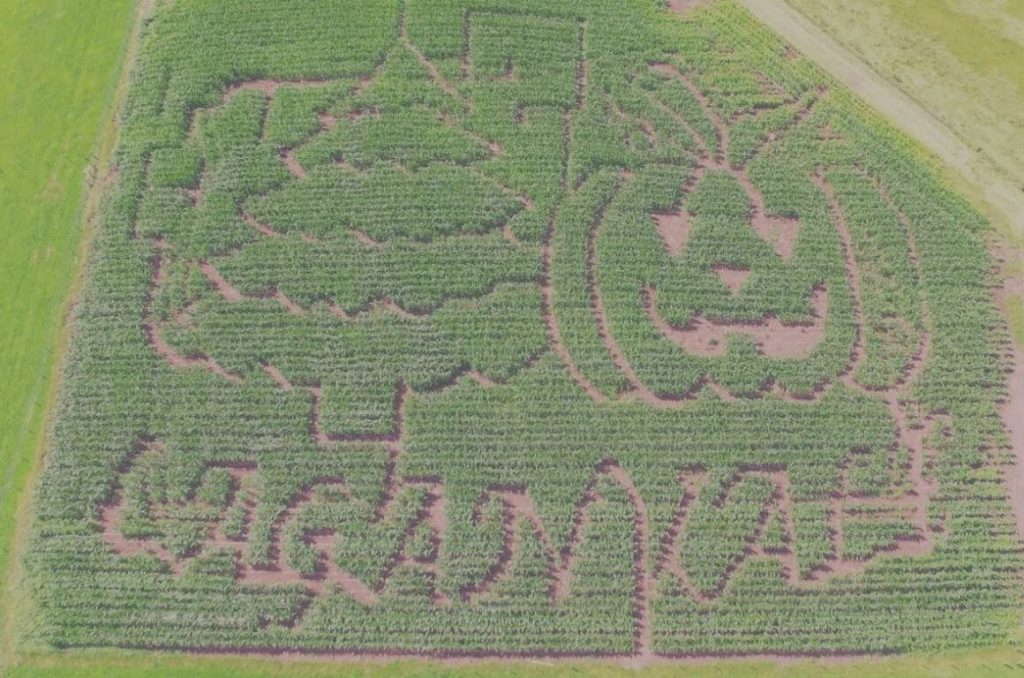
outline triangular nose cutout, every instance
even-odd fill
[[[677,211],[655,212],[653,216],[656,228],[663,241],[668,253],[673,256],[679,256],[683,251],[689,238],[691,227],[689,215],[684,209]]]
[[[722,264],[712,266],[712,270],[725,285],[730,289],[731,293],[735,296],[739,291],[750,275],[750,270],[742,267],[733,266]]]

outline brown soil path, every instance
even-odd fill
[[[669,254],[674,257],[679,256],[683,251],[688,241],[691,230],[691,225],[688,211],[680,209],[676,211],[659,211],[652,214],[656,229],[661,237]]]
[[[684,15],[701,6],[709,4],[710,0],[666,0],[668,9],[673,12]]]
[[[287,170],[297,179],[302,179],[306,177],[306,171],[296,158],[292,149],[286,149],[281,151],[281,155],[282,161]]]
[[[115,485],[113,499],[100,507],[101,536],[116,554],[125,558],[145,554],[157,557],[174,576],[180,576],[194,556],[217,550],[228,550],[234,553],[237,582],[250,585],[275,586],[301,584],[312,599],[336,588],[366,606],[375,606],[391,572],[400,566],[410,565],[427,569],[436,577],[438,555],[446,525],[443,489],[437,482],[410,479],[395,481],[377,512],[376,523],[393,513],[392,506],[402,489],[421,486],[428,492],[423,507],[410,523],[393,556],[386,566],[379,587],[372,589],[333,562],[337,536],[332,530],[309,533],[302,538],[320,555],[317,571],[311,574],[302,573],[289,565],[282,554],[282,538],[303,507],[314,501],[313,489],[331,487],[348,497],[349,490],[341,478],[323,477],[304,487],[292,497],[271,526],[271,564],[267,566],[252,566],[245,561],[246,539],[257,506],[250,496],[252,478],[257,470],[255,464],[212,464],[209,468],[226,467],[233,480],[232,493],[219,517],[205,525],[205,537],[198,548],[180,558],[168,551],[157,538],[129,539],[120,531],[126,503],[120,482]],[[421,525],[426,525],[435,532],[438,548],[432,556],[414,559],[404,555],[414,530]],[[226,537],[220,529],[228,514],[236,504],[242,507],[245,517],[241,538]],[[161,444],[144,440],[133,453],[118,477],[129,471],[132,461],[145,451],[161,451]],[[154,518],[162,515],[160,507],[151,505],[148,510]],[[447,604],[442,594],[435,593],[437,604]],[[292,624],[297,623],[308,605],[303,605]]]
[[[541,262],[541,308],[547,331],[549,342],[555,354],[559,356],[573,380],[596,402],[601,403],[609,400],[580,370],[561,337],[560,323],[554,311],[554,287],[551,281],[551,272],[556,254],[552,243],[555,227],[555,216],[551,215],[542,245]]]
[[[188,138],[193,138],[197,133],[197,122],[200,111],[210,111],[229,102],[242,91],[259,91],[269,98],[274,97],[278,89],[285,86],[292,87],[323,87],[331,84],[332,80],[316,79],[278,80],[274,79],[254,79],[235,82],[224,88],[219,102],[213,106],[190,109],[186,124]]]
[[[657,291],[649,287],[643,290],[644,305],[651,322],[663,335],[691,354],[706,357],[725,356],[730,335],[741,334],[753,338],[761,355],[778,358],[800,358],[809,356],[822,341],[825,331],[824,320],[828,307],[828,296],[824,287],[816,288],[811,298],[813,322],[788,324],[771,315],[758,322],[744,322],[695,316],[682,328],[673,327],[657,311]]]
[[[733,296],[738,295],[746,281],[749,279],[751,272],[748,268],[722,264],[717,265],[713,265],[711,269],[723,284],[728,287]]]
[[[1008,380],[1008,395],[1002,406],[1002,414],[1010,435],[1010,444],[1014,457],[1014,463],[1005,470],[1010,499],[1017,521],[1017,532],[1019,537],[1024,539],[1024,349],[1015,346],[1012,356],[1014,366]]]
[[[1001,403],[1001,414],[1008,433],[1013,462],[1004,469],[1009,498],[1016,518],[1018,536],[1024,540],[1024,345],[1016,342],[1011,329],[1011,336],[1005,350],[1004,358],[1007,362],[1007,392]],[[1024,299],[1024,277],[1019,272],[1024,261],[1024,252],[1008,243],[1001,243],[996,253],[1003,266],[1001,273],[1002,285],[994,290],[994,296],[998,307],[1005,317],[1010,317],[1010,299]]]
[[[213,359],[204,355],[188,357],[177,352],[163,337],[161,331],[162,323],[154,316],[153,307],[157,291],[167,280],[165,253],[166,246],[163,240],[159,238],[153,241],[156,252],[152,260],[152,271],[151,282],[144,308],[145,321],[142,328],[153,350],[172,367],[177,369],[194,368],[203,369],[234,383],[241,383],[241,377],[228,371]]]
[[[690,134],[698,149],[694,170],[681,188],[686,196],[709,171],[726,173],[733,177],[748,195],[751,204],[750,225],[759,236],[773,246],[781,258],[791,257],[800,229],[800,220],[768,215],[763,197],[746,172],[746,165],[734,166],[727,162],[729,146],[729,123],[715,110],[708,97],[683,73],[669,63],[655,62],[648,66],[652,71],[680,81],[692,95],[715,129],[716,147],[713,154],[708,139],[704,138],[680,115],[651,95],[651,99]],[[596,244],[605,209],[604,205],[588,232],[586,257],[587,283],[591,308],[599,335],[612,358],[612,364],[626,376],[632,389],[622,399],[640,399],[655,407],[672,409],[684,407],[706,387],[723,390],[705,379],[694,385],[686,394],[669,396],[654,393],[642,383],[624,351],[611,334],[607,315],[597,279],[596,262]],[[551,269],[558,261],[552,245],[555,221],[551,218],[545,240],[542,259],[543,281],[543,311],[551,343],[573,379],[598,403],[609,399],[582,374],[560,336],[559,322],[554,311],[554,290],[551,284]],[[760,329],[742,328],[756,333],[765,353],[803,356],[813,349],[823,335],[825,308],[813,308],[816,316],[810,327],[793,328],[766,320]],[[654,324],[670,339],[701,354],[720,354],[726,350],[724,329],[697,317],[688,328],[676,329],[659,320],[652,289],[644,292],[647,311]],[[689,215],[684,209],[652,214],[655,228],[672,256],[678,256],[685,247],[689,232]],[[814,103],[827,93],[820,89],[795,109],[795,125],[800,125],[810,117]],[[856,287],[858,283],[847,235],[845,240],[848,270],[851,274],[851,285]],[[752,157],[758,157],[777,137],[770,135],[761,142]],[[724,280],[738,287],[742,281],[727,271]],[[622,173],[615,192],[633,177],[628,173]],[[768,388],[786,399],[793,397],[770,383]],[[858,328],[857,344],[851,357],[852,365],[860,356]],[[826,383],[811,396],[820,395]],[[724,399],[732,399],[730,394],[721,392]],[[822,301],[819,294],[812,301]],[[785,105],[797,105],[796,100]]]
[[[698,164],[693,175],[684,188],[687,194],[707,171],[729,173],[745,191],[751,203],[750,226],[764,240],[772,245],[778,255],[786,261],[791,257],[800,228],[800,220],[768,214],[763,196],[750,179],[746,169],[750,161],[743,165],[733,165],[727,162],[730,145],[730,124],[714,108],[708,98],[692,80],[673,65],[665,63],[650,64],[651,71],[679,80],[692,95],[716,130],[717,149],[713,156],[705,140],[681,115],[652,96],[652,101],[686,130],[699,148]],[[673,215],[673,221],[659,221],[656,216],[656,223],[670,253],[675,257],[681,251],[688,229],[688,221],[682,211]],[[809,117],[816,102],[828,94],[825,90],[819,90],[812,99],[795,110],[794,127],[803,124]],[[777,139],[770,134],[753,152],[752,157],[757,157]]]
[[[464,104],[463,100],[458,90],[442,76],[437,68],[415,45],[408,37],[406,29],[406,18],[405,3],[403,2],[400,8],[399,17],[398,34],[400,44],[412,54],[413,54],[428,73],[432,81],[447,94]]]
[[[508,574],[509,567],[519,549],[518,530],[521,520],[530,523],[549,563],[550,595],[553,605],[569,597],[573,569],[581,546],[591,507],[605,500],[596,488],[600,478],[607,478],[622,488],[634,510],[634,568],[635,584],[634,615],[637,619],[636,640],[636,655],[642,657],[650,653],[651,628],[649,602],[653,584],[647,558],[647,510],[643,499],[628,473],[615,460],[609,459],[599,464],[575,506],[567,546],[557,550],[532,499],[524,488],[510,488],[492,487],[481,498],[481,504],[497,497],[503,504],[503,533],[505,542],[498,559],[481,581],[462,590],[464,600],[472,600],[487,593],[490,588]]]
[[[145,307],[144,331],[153,350],[174,369],[201,368],[234,383],[243,383],[242,377],[228,371],[207,355],[184,357],[165,341],[161,333],[163,322],[156,318],[153,312],[153,305],[157,292],[167,280],[165,265],[165,243],[161,238],[153,241],[157,253],[153,260],[153,273]],[[310,396],[309,432],[312,438],[318,445],[327,446],[341,442],[385,442],[400,444],[405,399],[413,392],[403,381],[396,385],[394,401],[394,425],[391,432],[383,434],[337,434],[324,431],[320,425],[320,404],[323,398],[320,384],[310,384],[301,386]],[[209,262],[199,262],[198,268],[220,296],[230,303],[272,299],[293,315],[305,315],[308,311],[276,289],[264,296],[252,297],[243,294],[235,288]],[[493,379],[476,370],[464,366],[427,391],[440,391],[451,387],[467,378],[485,388],[493,387],[506,381]],[[371,314],[381,309],[408,320],[418,319],[420,314],[412,314],[387,297],[373,301],[356,315]],[[296,385],[277,366],[262,360],[261,367],[280,389],[287,392],[295,389]],[[327,308],[334,315],[346,321],[356,318],[330,301]],[[540,357],[540,353],[528,357],[519,369],[527,369]]]

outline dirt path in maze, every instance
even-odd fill
[[[806,358],[823,341],[825,329],[824,322],[828,307],[827,293],[823,286],[815,289],[811,298],[812,313],[814,320],[810,323],[784,323],[774,316],[766,316],[757,321],[737,321],[717,319],[699,315],[692,317],[685,327],[677,328],[668,323],[657,310],[657,294],[655,289],[648,287],[643,290],[644,305],[651,322],[664,336],[682,347],[690,354],[705,357],[723,356],[727,352],[729,336],[740,331],[754,340],[761,352],[773,358]]]
[[[1009,376],[1008,385],[1008,395],[1002,407],[1002,414],[1010,435],[1010,443],[1014,457],[1014,464],[1007,471],[1007,482],[1011,501],[1017,521],[1017,532],[1019,537],[1024,539],[1024,348],[1015,347],[1012,354],[1014,367]]]
[[[1007,391],[1001,406],[1001,413],[1008,433],[1013,462],[1006,470],[1006,480],[1009,497],[1016,519],[1018,537],[1024,539],[1024,346],[1011,335],[1005,358],[1008,360]],[[1009,317],[1012,301],[1024,301],[1024,278],[1018,271],[1024,261],[1024,252],[1004,242],[997,250],[997,257],[1003,261],[1002,286],[995,289],[994,296],[1000,312]],[[1024,327],[1017,330],[1024,331]]]
[[[667,7],[671,11],[680,14],[686,14],[699,7],[709,4],[710,0],[666,0]]]
[[[799,220],[769,214],[762,196],[746,173],[749,162],[734,163],[729,161],[730,123],[715,110],[706,94],[687,75],[671,64],[658,62],[648,65],[652,71],[681,83],[695,100],[714,129],[714,139],[705,138],[680,114],[652,96],[652,101],[689,133],[697,149],[696,165],[683,186],[683,195],[689,195],[708,172],[718,172],[734,177],[750,200],[749,226],[785,260],[791,256],[801,225]],[[658,314],[655,289],[642,289],[645,310],[649,318],[667,339],[698,355],[721,355],[727,350],[727,334],[740,332],[751,335],[765,354],[775,357],[799,357],[807,354],[822,341],[824,324],[828,309],[824,287],[818,287],[811,294],[811,323],[783,323],[771,318],[749,323],[730,323],[694,316],[684,327],[672,327]],[[683,408],[696,399],[703,388],[711,388],[726,400],[732,399],[729,394],[706,378],[680,394],[661,394],[651,391],[642,381],[625,352],[613,336],[597,278],[596,244],[608,204],[597,213],[586,237],[586,268],[589,303],[599,337],[611,356],[613,364],[628,380],[631,389],[622,398],[642,400],[658,408]],[[550,273],[558,255],[551,246],[553,221],[547,235],[543,262],[545,307],[544,313],[552,343],[574,380],[598,403],[607,400],[580,371],[559,335],[559,322],[554,313],[554,292],[550,287]],[[685,247],[690,230],[689,215],[685,208],[654,212],[653,222],[671,256],[679,256]],[[810,115],[816,102],[828,93],[820,90],[807,101],[791,100],[784,105],[795,108],[793,126],[801,125]],[[749,272],[720,265],[712,268],[723,282],[735,294]],[[848,245],[844,245],[854,293],[859,289],[857,272],[848,251]],[[769,134],[752,154],[754,158],[777,139]],[[851,357],[851,366],[843,373],[852,371],[859,356],[860,326],[858,322],[858,341]],[[611,202],[619,191],[632,177],[621,173]],[[795,397],[772,384],[769,389],[786,399]],[[815,390],[819,396],[827,383]]]

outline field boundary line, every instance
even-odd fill
[[[22,561],[34,518],[34,494],[51,445],[51,433],[56,402],[60,392],[67,363],[69,342],[74,329],[71,315],[82,294],[93,242],[98,230],[102,200],[117,175],[110,164],[119,138],[119,119],[144,28],[155,13],[160,0],[135,0],[119,53],[116,70],[117,78],[108,94],[101,121],[102,126],[93,145],[92,162],[86,166],[86,189],[80,205],[76,211],[75,226],[82,229],[78,247],[76,266],[62,305],[54,352],[56,356],[50,371],[44,404],[43,424],[27,457],[28,469],[20,483],[16,482],[13,490],[16,496],[12,518],[15,525],[4,561],[0,561],[0,669],[18,661],[17,646],[26,620],[31,620],[34,606],[24,585],[25,574]]]

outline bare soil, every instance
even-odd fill
[[[263,235],[269,237],[278,237],[281,235],[270,227],[261,223],[249,213],[242,211],[242,217],[245,223]]]
[[[384,243],[374,239],[368,234],[363,231],[356,229],[349,229],[348,233],[360,243],[370,248],[379,249],[383,247]]]
[[[1016,462],[1006,469],[1009,496],[1017,521],[1018,535],[1024,540],[1024,350],[1016,346],[1013,352],[1013,368],[1008,377],[1008,395],[1002,406],[1002,415],[1010,436],[1010,444]]]
[[[652,214],[656,228],[663,241],[668,252],[673,256],[679,256],[683,251],[690,235],[690,221],[688,212],[682,209],[673,211],[657,211]]]
[[[743,267],[738,267],[726,264],[721,264],[710,267],[722,283],[728,287],[734,296],[739,293],[743,285],[750,276],[750,269]]]
[[[661,107],[690,133],[699,150],[696,167],[682,188],[684,196],[689,195],[707,173],[713,171],[732,175],[747,194],[751,205],[749,220],[751,228],[774,247],[778,255],[784,259],[791,257],[800,229],[800,221],[778,215],[768,215],[763,197],[749,178],[745,167],[728,165],[729,125],[711,105],[706,95],[684,74],[671,64],[653,63],[648,66],[657,72],[680,80],[693,95],[716,130],[717,147],[713,153],[707,142],[680,116],[666,106]],[[587,237],[587,281],[592,310],[599,333],[615,364],[628,380],[632,390],[624,397],[642,400],[659,407],[678,408],[695,398],[704,387],[722,391],[705,379],[683,394],[662,395],[654,393],[644,385],[610,332],[601,294],[596,281],[596,241],[603,217],[602,211]],[[810,327],[799,327],[793,332],[789,326],[766,319],[758,337],[765,353],[804,356],[820,342],[827,305],[815,309],[816,318]],[[655,318],[651,320],[671,339],[693,352],[720,356],[725,350],[725,333],[716,336],[713,324],[695,323],[698,327],[674,329]],[[685,246],[690,226],[684,209],[652,214],[652,220],[670,255],[678,256]],[[551,331],[552,341],[574,379],[600,403],[606,396],[594,397],[594,387],[582,377],[555,331]],[[545,289],[545,317],[550,329],[557,330],[558,320],[551,315],[553,290]],[[808,119],[811,107],[817,99],[813,99],[796,112],[796,125]],[[851,274],[851,286],[860,290],[852,257],[847,251],[847,267]],[[555,253],[547,247],[544,257],[546,279]],[[755,157],[774,141],[768,137],[755,152]],[[855,345],[851,363],[860,355]],[[647,306],[649,312],[654,306],[648,297]],[[726,272],[726,280],[739,281]],[[701,340],[690,345],[691,336]]]
[[[808,324],[787,324],[770,315],[758,322],[744,322],[695,316],[682,328],[673,327],[657,311],[657,292],[651,288],[645,289],[644,300],[648,317],[664,336],[694,355],[709,357],[724,355],[727,351],[730,336],[740,334],[752,337],[762,355],[778,358],[800,358],[809,356],[821,344],[825,331],[825,319],[828,307],[828,296],[823,286],[813,292],[811,299],[813,322]]]
[[[244,295],[234,287],[218,272],[214,266],[206,262],[202,262],[199,267],[201,271],[213,286],[216,291],[226,300],[230,302],[239,302],[245,300],[246,296]]]
[[[152,272],[150,286],[145,304],[143,330],[154,351],[172,367],[177,369],[198,368],[206,370],[234,383],[241,383],[241,378],[225,369],[214,360],[206,356],[187,357],[175,350],[163,337],[161,331],[161,322],[153,315],[153,307],[156,291],[166,282],[165,253],[166,245],[162,239],[158,238],[153,241],[156,253],[152,261]]]
[[[678,14],[684,15],[701,6],[709,4],[710,0],[666,0],[668,9]]]
[[[295,178],[300,179],[305,178],[306,174],[305,170],[295,157],[293,151],[289,149],[281,151],[282,160],[286,168]]]
[[[1024,346],[1015,342],[1011,335],[1004,357],[1008,364],[1007,373],[1006,394],[1001,403],[1001,414],[1009,436],[1009,443],[1014,462],[1004,469],[1009,498],[1016,520],[1018,536],[1024,540]],[[1024,261],[1024,251],[1008,242],[1003,241],[996,244],[994,255],[1002,265],[1002,285],[994,290],[995,302],[1006,318],[1010,315],[1009,301],[1013,298],[1024,298],[1024,277],[1019,272]]]

